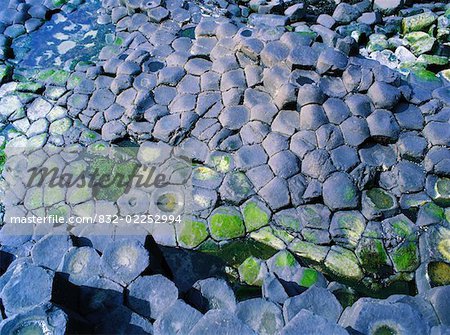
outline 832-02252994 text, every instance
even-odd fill
[[[9,219],[10,223],[21,224],[41,224],[45,223],[52,224],[66,224],[64,223],[73,224],[89,223],[110,224],[151,224],[168,223],[172,224],[181,222],[181,215],[176,215],[156,214],[152,215],[148,214],[142,214],[126,215],[122,216],[118,215],[98,215],[96,214],[92,216],[75,216],[65,217],[56,215],[42,216],[34,216],[12,217]]]

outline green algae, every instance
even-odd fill
[[[417,244],[411,241],[406,241],[402,243],[402,244],[395,248],[391,254],[392,261],[395,269],[400,272],[410,272],[416,270],[420,263]]]
[[[298,263],[295,258],[290,252],[286,251],[280,251],[275,257],[275,265],[279,267],[292,267],[298,264]]]
[[[238,268],[239,275],[241,280],[242,281],[250,285],[262,286],[262,279],[260,275],[262,267],[260,259],[251,256],[246,259]]]
[[[439,286],[443,286],[450,285],[450,264],[443,262],[432,262],[428,264],[428,273],[432,287]]]
[[[363,268],[366,272],[377,274],[381,274],[387,270],[388,264],[388,256],[382,241],[377,239],[367,238],[363,238],[360,242],[356,251],[356,255],[360,261]]]
[[[270,227],[265,227],[257,231],[255,231],[250,234],[250,238],[254,239],[254,240],[266,245],[277,250],[283,249],[286,246],[284,240],[281,238],[276,234],[274,229]]]
[[[336,246],[332,246],[326,258],[324,263],[326,272],[334,275],[339,278],[346,280],[358,281],[362,279],[364,275],[362,271],[357,258],[353,252],[349,250],[342,247]]]
[[[402,23],[402,31],[405,35],[405,33],[420,31],[424,31],[432,25],[437,19],[437,15],[432,12],[426,12],[403,18]]]
[[[199,220],[183,220],[181,224],[177,228],[177,239],[179,243],[182,247],[189,248],[194,248],[201,244],[208,236],[207,223]]]
[[[304,287],[310,287],[317,283],[319,276],[318,270],[317,272],[316,270],[309,268],[305,268],[303,271],[303,275],[301,279],[300,280],[299,284]]]
[[[9,65],[2,64],[1,66],[0,64],[0,84],[2,84],[10,80],[13,73],[13,68]]]
[[[211,235],[214,239],[219,240],[225,240],[240,237],[245,234],[245,227],[240,213],[235,209],[231,207],[222,207],[215,210],[210,217],[209,222],[210,229]]]
[[[120,162],[99,156],[89,163],[88,172],[92,174],[97,174],[98,178],[102,177],[107,178],[106,182],[107,186],[96,185],[93,189],[93,195],[95,199],[100,200],[116,201],[122,195],[123,195],[132,177],[132,172],[136,170],[138,166],[136,162],[130,161]]]
[[[289,245],[288,249],[296,255],[302,259],[316,263],[319,263],[324,261],[330,248],[329,247],[317,245],[309,242],[303,241],[296,239]]]
[[[240,265],[248,258],[253,256],[253,257],[261,259],[268,259],[276,254],[277,250],[257,241],[250,239],[245,239],[241,240],[236,240],[223,244],[219,244],[211,240],[207,240],[201,244],[197,250],[210,254],[220,259],[230,266],[238,267]]]
[[[394,202],[391,196],[384,190],[380,188],[373,188],[367,191],[367,195],[376,207],[378,209],[388,209],[393,207],[394,206]]]
[[[372,333],[372,335],[398,335],[399,333],[393,328],[387,325],[380,325],[382,326],[378,326]]]
[[[195,168],[193,172],[193,178],[203,181],[211,180],[216,179],[219,177],[219,174],[215,171],[214,170],[207,167],[202,166],[198,166],[200,167]]]
[[[268,213],[260,208],[256,202],[251,201],[244,205],[242,212],[246,228],[248,232],[254,231],[268,224],[269,222],[269,217]]]

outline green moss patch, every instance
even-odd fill
[[[330,248],[325,246],[320,246],[312,243],[303,241],[296,239],[289,245],[289,250],[299,257],[305,260],[310,261],[317,263],[324,261],[327,254]]]
[[[394,206],[394,202],[392,198],[387,192],[382,189],[378,188],[374,188],[367,191],[367,195],[376,207],[378,209],[389,209],[393,207]]]
[[[177,228],[177,238],[179,243],[182,247],[189,248],[194,248],[201,244],[208,236],[207,223],[199,220],[183,220],[181,224]]]
[[[251,233],[250,236],[253,239],[259,242],[269,246],[272,248],[279,250],[280,249],[284,249],[286,245],[285,244],[283,240],[275,234],[274,230],[270,227],[265,227],[257,231]]]
[[[304,287],[310,287],[317,283],[319,277],[319,273],[316,270],[308,268],[306,268],[303,270],[303,274],[301,279],[300,280],[299,284]]]
[[[250,285],[261,286],[263,278],[260,274],[262,269],[261,260],[252,256],[244,261],[238,268],[239,275],[241,280],[242,281]]]
[[[243,263],[248,258],[252,256],[259,259],[268,259],[274,255],[277,251],[269,246],[254,240],[248,239],[236,240],[221,245],[211,240],[207,240],[201,244],[197,250],[204,252],[217,257],[227,264],[231,266],[237,267]]]
[[[432,287],[439,286],[443,286],[450,285],[450,264],[443,262],[431,262],[428,266],[428,273],[431,283]]]
[[[345,280],[358,281],[363,278],[363,273],[356,257],[354,253],[347,249],[337,246],[333,246],[327,256],[325,260],[325,267],[326,271],[335,276],[341,278]]]
[[[240,237],[245,235],[245,227],[240,212],[236,209],[232,207],[222,207],[215,210],[212,214],[209,219],[209,225],[211,234],[214,239],[219,240],[225,240]]]
[[[382,326],[378,326],[372,333],[374,335],[398,335],[399,333],[393,328],[387,325],[380,325]]]
[[[360,242],[356,250],[356,254],[361,263],[363,269],[367,272],[377,274],[382,274],[383,270],[386,270],[388,265],[388,256],[382,241],[378,239],[367,238],[363,238]]]
[[[410,272],[416,270],[420,263],[419,257],[418,248],[416,243],[411,241],[406,241],[393,250],[391,256],[395,269],[400,272]]]
[[[298,263],[295,258],[290,252],[286,251],[280,251],[275,257],[275,259],[274,264],[278,267],[293,267],[297,265]]]
[[[251,232],[260,228],[268,224],[269,222],[269,217],[268,213],[259,206],[256,202],[250,201],[245,204],[242,210],[244,220],[247,231]]]

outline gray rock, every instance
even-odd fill
[[[220,84],[220,89],[224,92],[231,89],[232,88],[237,88],[241,89],[246,87],[246,83],[244,71],[241,69],[236,69],[238,70],[234,70],[228,71],[222,75],[221,81]]]
[[[360,23],[366,24],[369,25],[374,25],[380,22],[382,18],[379,12],[368,12],[364,13],[356,20]]]
[[[269,156],[272,156],[280,151],[288,149],[289,146],[288,137],[285,136],[281,134],[274,132],[270,132],[263,141],[262,144],[264,149]]]
[[[377,139],[381,139],[387,141],[392,141],[392,142],[397,140],[400,132],[400,128],[394,116],[390,111],[386,110],[379,109],[374,111],[371,115],[367,117],[367,122],[370,132],[371,136]]]
[[[260,55],[262,63],[267,67],[271,67],[280,63],[281,62],[285,61],[289,54],[289,49],[286,45],[279,41],[274,41],[266,44]]]
[[[100,275],[101,271],[101,262],[99,254],[93,248],[89,247],[83,247],[77,248],[73,247],[64,256],[63,261],[60,268],[60,272],[62,272],[68,275],[68,280],[72,283],[76,285],[82,285],[86,283],[91,277]]]
[[[262,293],[263,297],[275,303],[283,304],[289,297],[286,292],[282,284],[278,278],[274,274],[269,273],[264,279],[262,287]]]
[[[175,304],[178,298],[178,290],[174,284],[169,280],[161,275],[154,275],[152,276],[148,276],[140,277],[133,282],[128,288],[129,292],[128,303],[131,309],[145,317],[156,319],[160,318],[163,314],[165,310]]]
[[[244,125],[240,131],[240,135],[243,142],[243,144],[247,145],[260,144],[264,139],[270,130],[268,125],[264,123],[256,121],[252,121]]]
[[[396,118],[399,124],[402,128],[413,130],[419,130],[423,129],[424,119],[421,110],[417,106],[410,104],[399,104],[394,111],[395,118]]]
[[[239,65],[236,59],[235,55],[224,55],[220,57],[216,59],[215,59],[212,65],[212,70],[222,75],[223,74],[229,71],[235,70],[239,69]]]
[[[233,291],[224,279],[214,278],[209,278],[207,279],[199,280],[193,285],[193,289],[198,291],[201,295],[201,299],[191,292],[189,299],[200,311],[216,310],[224,313],[234,313],[236,309],[236,300]]]
[[[5,334],[12,334],[18,331],[38,331],[42,332],[50,330],[54,335],[62,335],[66,333],[66,325],[68,318],[66,314],[62,310],[51,304],[45,304],[24,313],[14,315],[4,320],[0,324],[0,333]]]
[[[96,90],[92,96],[89,102],[89,107],[96,110],[100,111],[104,111],[108,108],[114,103],[115,97],[113,93],[108,89],[99,89],[101,90]]]
[[[350,116],[350,110],[347,106],[341,99],[333,98],[329,98],[322,106],[324,110],[329,121],[337,125],[341,123]]]
[[[300,171],[300,163],[297,157],[289,150],[284,150],[277,153],[270,158],[268,163],[275,175],[282,178],[288,178],[294,175]]]
[[[291,319],[283,329],[280,334],[283,335],[293,335],[298,334],[300,328],[302,332],[313,335],[330,334],[341,335],[345,335],[349,334],[345,329],[328,320],[313,313],[306,309],[302,309],[292,320]]]
[[[368,89],[368,95],[376,108],[382,108],[389,109],[394,107],[398,102],[401,96],[400,91],[395,87],[389,84],[382,82],[376,82]]]
[[[41,305],[50,301],[52,295],[53,273],[40,267],[26,264],[25,266],[15,270],[12,274],[8,281],[2,289],[0,296],[7,315],[10,316],[28,311],[39,305]]]
[[[269,182],[271,181],[274,176],[273,172],[272,171],[268,165],[262,165],[247,171],[247,176],[257,191],[259,190]]]
[[[360,149],[359,152],[360,158],[362,163],[359,167],[363,168],[360,172],[366,170],[364,173],[371,171],[372,174],[373,170],[372,167],[384,168],[388,168],[393,166],[396,162],[396,154],[391,146],[387,146],[376,144]],[[352,175],[357,179],[359,179],[353,173],[353,172],[357,172],[353,170]],[[359,170],[358,166],[355,170]],[[391,189],[391,186],[387,188]]]
[[[55,235],[49,234],[44,237],[37,242],[33,247],[31,254],[33,261],[36,265],[43,266],[52,270],[55,271],[57,270],[63,258],[65,253],[72,247],[72,243],[69,236],[63,235]]]
[[[139,241],[135,241],[131,239],[121,239],[112,243],[104,250],[101,258],[104,275],[116,282],[127,285],[146,269],[149,264],[149,255],[147,251]]]
[[[329,71],[333,72],[338,71],[343,71],[346,67],[348,63],[348,57],[342,52],[332,48],[327,48],[321,52],[317,62],[317,70],[321,75]]]
[[[310,84],[308,84],[300,87],[298,93],[298,97],[297,102],[299,107],[302,107],[309,104],[321,104],[325,101],[325,97],[322,91],[318,86]]]
[[[369,128],[367,122],[363,119],[359,117],[354,116],[345,120],[340,126],[342,133],[346,143],[352,146],[358,146],[364,142],[370,135]]]
[[[287,23],[288,17],[282,15],[268,14],[260,14],[252,13],[249,17],[248,21],[251,25],[258,26],[262,26],[277,27],[281,26],[284,27]]]
[[[307,310],[319,316],[323,317],[329,321],[335,323],[338,321],[343,309],[339,302],[331,292],[324,288],[313,286],[301,294],[288,299],[283,306],[283,314],[286,321],[289,324],[300,311]]]
[[[298,111],[293,111],[281,110],[275,118],[271,126],[272,130],[280,133],[284,135],[290,136],[295,133],[296,130],[300,128],[300,119]]]
[[[344,144],[344,140],[340,129],[338,126],[331,124],[325,124],[316,131],[318,147],[329,151],[339,146]]]
[[[292,69],[301,68],[309,69],[313,68],[316,64],[318,58],[318,54],[313,48],[306,46],[298,46],[291,50],[287,58],[287,63]]]
[[[311,205],[302,205],[297,208],[298,216],[300,220],[302,227],[316,229],[321,229],[328,230],[330,221],[330,210],[326,206],[319,204],[313,204]]]
[[[446,326],[441,325],[437,326],[436,326],[431,329],[430,335],[449,335],[450,333],[450,326]]]
[[[336,23],[336,20],[331,16],[327,14],[320,14],[317,19],[317,23],[327,28],[331,28],[330,29],[334,27]]]
[[[416,334],[424,334],[428,332],[428,326],[421,314],[409,305],[402,303],[392,303],[369,298],[361,298],[354,304],[346,309],[339,320],[339,324],[344,327],[350,326],[355,330],[364,334],[378,331],[393,332],[402,329],[405,333]]]
[[[328,122],[327,117],[325,113],[323,108],[317,104],[309,104],[300,108],[300,129],[305,130],[317,130],[319,127]]]
[[[151,22],[154,22],[159,23],[169,17],[170,13],[166,8],[159,6],[158,6],[147,11],[147,14],[150,19]]]
[[[397,143],[397,147],[401,156],[401,157],[412,160],[419,160],[424,157],[426,146],[427,148],[427,143],[425,139],[413,133],[405,133],[401,134]]]
[[[243,106],[235,106],[231,107],[225,107],[222,111],[219,117],[219,120],[223,126],[229,129],[234,130],[240,129],[241,127],[249,121],[250,114],[247,108]]]
[[[124,124],[120,121],[116,120],[114,121],[110,121],[104,124],[102,128],[102,138],[106,141],[110,141],[115,140],[124,136],[126,132]]]
[[[129,61],[125,61],[118,66],[117,70],[117,74],[122,75],[136,75],[140,73],[141,71],[141,67],[137,64],[135,62]]]
[[[247,170],[252,168],[266,163],[268,158],[263,149],[260,145],[247,145],[241,147],[235,154],[235,158],[236,166],[241,169]]]
[[[276,334],[283,328],[284,322],[281,309],[277,305],[272,302],[257,298],[241,302],[237,305],[236,316],[249,326],[258,334],[265,335]]]
[[[348,96],[345,100],[345,102],[352,114],[358,116],[367,117],[371,114],[372,110],[371,100],[370,99],[367,95],[359,94],[353,94]]]
[[[163,84],[171,86],[176,86],[181,80],[184,76],[185,74],[185,70],[181,67],[173,66],[171,67],[166,67],[160,70],[158,74],[158,84]]]
[[[218,335],[239,334],[246,335],[255,335],[256,333],[248,326],[239,319],[233,314],[226,310],[209,310],[192,329],[189,333],[189,335],[204,335],[211,334],[212,332]]]
[[[406,193],[417,192],[423,189],[425,184],[425,172],[422,166],[416,164],[408,161],[401,161],[394,167],[393,171],[398,179],[398,187],[402,193]]]
[[[402,0],[375,0],[373,6],[374,10],[379,10],[383,13],[387,15],[392,14],[396,11],[403,5],[404,1]]]
[[[174,334],[185,335],[189,333],[189,332],[202,317],[201,313],[192,307],[188,305],[182,300],[177,300],[176,302],[163,312],[159,318],[155,321],[154,325],[154,335],[163,335]]]
[[[425,137],[431,144],[435,145],[439,145],[450,146],[450,124],[447,122],[439,122],[433,121],[428,123],[425,127],[423,131]]]
[[[321,37],[325,45],[332,47],[335,45],[339,36],[334,30],[328,28],[321,25],[314,25],[309,28]],[[329,69],[328,65],[327,68]]]
[[[360,13],[356,6],[351,5],[346,3],[340,3],[336,8],[333,13],[333,18],[339,23],[349,23],[355,20],[359,17]]]
[[[359,202],[359,195],[355,185],[353,181],[348,174],[341,172],[336,172],[326,179],[323,185],[323,199],[325,204],[332,210],[355,208]]]
[[[287,182],[283,179],[278,177],[274,177],[269,183],[267,183],[264,187],[260,189],[259,194],[268,204],[272,210],[275,210],[288,205],[290,200],[288,187]]]
[[[353,148],[346,145],[343,145],[331,151],[331,158],[334,166],[339,170],[343,171],[347,171],[347,172],[353,168],[359,163],[359,159],[357,151]]]
[[[327,151],[322,149],[316,149],[306,154],[304,158],[303,158],[301,170],[303,174],[318,179],[323,182],[331,173],[335,171],[335,168],[332,163],[329,155]]]
[[[293,152],[301,159],[309,152],[317,148],[317,139],[315,133],[312,131],[304,131],[304,130],[296,133],[292,136],[290,146],[290,150]]]
[[[253,188],[251,182],[244,173],[238,171],[234,171],[226,174],[222,184],[219,189],[220,194],[223,200],[227,200],[238,205],[254,194]]]
[[[320,79],[319,85],[320,87],[327,96],[337,98],[343,98],[347,93],[346,89],[341,78],[340,78],[325,76]]]

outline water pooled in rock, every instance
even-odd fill
[[[19,68],[25,69],[34,68],[47,68],[56,67],[63,68],[67,70],[72,68],[80,61],[95,61],[101,49],[107,42],[108,35],[112,30],[112,25],[102,25],[97,23],[97,12],[101,6],[101,2],[96,0],[89,0],[72,12],[67,14],[63,12],[55,13],[40,29],[27,35],[24,35],[14,40],[12,47],[14,51],[14,60]]]

